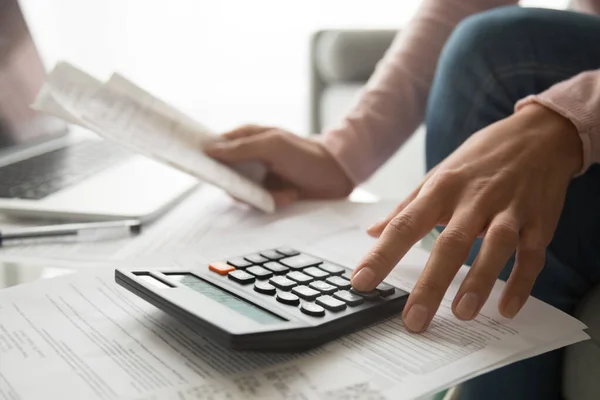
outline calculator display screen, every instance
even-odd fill
[[[224,290],[213,284],[201,279],[195,275],[187,273],[185,274],[167,274],[170,279],[177,281],[203,295],[233,310],[259,323],[264,324],[279,323],[286,320],[259,307],[231,293]]]

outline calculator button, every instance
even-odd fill
[[[359,292],[353,288],[349,291],[351,291],[351,293],[355,294],[364,298],[365,300],[370,301],[378,300],[380,297],[379,292],[376,290],[371,291],[367,292]]]
[[[264,251],[260,252],[260,255],[270,260],[276,261],[280,259],[285,257],[285,255],[277,252],[278,251],[272,250],[266,250],[268,251]]]
[[[253,266],[248,268],[244,270],[253,275],[258,279],[263,280],[271,278],[273,276],[273,272],[267,269],[260,266]]]
[[[298,271],[294,271],[287,274],[288,278],[301,284],[306,284],[314,280],[311,276],[310,276]]]
[[[252,275],[242,270],[236,270],[231,272],[227,275],[229,279],[231,279],[236,282],[243,284],[247,284],[251,283],[255,281],[255,277]]]
[[[340,300],[328,295],[324,295],[316,299],[316,304],[317,304],[329,310],[334,311],[343,311],[346,307],[346,303]]]
[[[303,270],[303,273],[307,274],[317,279],[321,279],[326,277],[330,275],[329,273],[317,267],[310,267]]]
[[[209,270],[221,275],[226,275],[231,272],[236,270],[236,268],[224,262],[220,261],[218,262],[214,262],[210,264],[209,265]]]
[[[268,263],[263,264],[263,266],[271,271],[275,274],[283,274],[288,272],[289,268],[277,262],[266,262]]]
[[[251,262],[255,264],[261,264],[269,261],[268,259],[259,254],[250,254],[252,255],[244,256],[244,257],[246,260]]]
[[[307,286],[301,285],[302,286],[297,286],[292,289],[292,293],[296,294],[297,295],[301,298],[305,300],[311,301],[315,299],[322,294],[318,291],[313,289]]]
[[[350,280],[347,279],[339,276],[333,276],[326,279],[326,282],[335,286],[340,289],[350,289],[351,285]]]
[[[287,247],[283,247],[285,248],[280,248],[276,249],[277,252],[284,255],[289,257],[298,255],[300,252],[294,249]]]
[[[269,295],[275,295],[276,291],[276,289],[274,286],[267,282],[261,281],[257,281],[254,286],[254,290],[259,293]]]
[[[342,275],[345,271],[346,273],[346,269],[340,266],[331,263],[325,262],[320,265],[319,266],[320,269],[324,270],[330,274],[333,275]]]
[[[308,286],[314,289],[319,291],[324,294],[330,294],[334,293],[337,289],[336,287],[327,283],[323,281],[315,281],[311,283]]]
[[[252,263],[248,261],[241,257],[239,257],[228,260],[227,263],[239,269],[240,269],[246,268],[252,265]]]
[[[299,255],[283,259],[279,262],[295,270],[303,269],[311,266],[315,266],[321,263],[321,260],[317,259],[317,258],[305,255]]]
[[[319,305],[318,305],[314,303],[303,302],[301,306],[301,311],[306,314],[311,316],[320,317],[324,316],[325,314],[325,309]]]
[[[388,284],[384,283],[380,283],[375,289],[379,294],[382,297],[387,297],[395,293],[395,288],[392,286]]]
[[[270,283],[274,286],[282,290],[287,290],[285,291],[292,289],[295,285],[296,287],[297,283],[289,279],[284,276],[275,276],[269,280],[269,284]]]
[[[299,297],[294,294],[287,292],[278,292],[277,295],[276,300],[284,304],[296,306],[300,303]]]
[[[339,291],[333,294],[333,297],[343,301],[347,304],[352,307],[362,304],[364,301],[363,297],[357,295],[349,291],[345,290],[341,291]]]

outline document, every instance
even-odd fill
[[[425,334],[413,334],[405,331],[400,315],[310,351],[297,354],[240,353],[227,350],[115,284],[111,267],[0,291],[0,399],[228,399],[412,399],[429,394],[510,362],[586,339],[583,323],[533,298],[528,301],[520,316],[511,321],[499,316],[495,304],[501,285],[494,288],[490,302],[473,322],[456,321],[450,310],[451,296],[460,283],[454,282],[430,328]],[[426,252],[414,248],[396,268],[389,281],[408,290],[413,285],[428,256]],[[339,236],[353,240],[352,245],[367,246],[357,229],[322,240],[334,244]],[[325,249],[309,245],[301,249],[314,254]],[[343,261],[343,257],[325,253],[332,261]]]
[[[35,101],[31,107],[36,110],[64,119],[67,122],[85,127],[87,127],[78,110],[78,105],[87,103],[92,98],[102,85],[102,82],[82,71],[69,63],[63,62],[59,62],[51,72],[45,81]]]
[[[332,228],[336,231],[350,227],[367,226],[388,213],[391,204],[357,203],[346,200],[300,202],[281,209],[273,214],[263,213],[234,200],[217,188],[203,184],[175,207],[156,220],[144,225],[140,236],[99,237],[84,241],[71,238],[53,238],[42,241],[31,241],[26,244],[8,243],[0,249],[0,261],[33,262],[52,260],[96,262],[154,258],[169,259],[175,256],[184,257],[209,249],[217,248],[241,235],[272,238],[265,234],[270,228],[288,231],[283,235],[294,234],[299,237],[303,233],[299,227],[309,225],[314,229],[310,231],[304,230],[305,235],[319,237],[318,231],[327,232]],[[0,220],[0,229],[34,226],[40,222],[17,222],[10,220]],[[285,229],[284,221],[293,219]],[[268,248],[275,243],[267,243]]]
[[[99,84],[96,80],[68,63],[62,62],[50,73],[33,107],[71,122],[80,124],[108,140],[114,141],[133,151],[152,158],[187,173],[224,190],[234,197],[266,212],[274,212],[274,203],[270,194],[252,179],[260,180],[265,174],[264,166],[253,164],[236,166],[241,172],[218,162],[203,153],[202,147],[211,140],[219,139],[206,128],[117,74],[113,75],[105,84]]]

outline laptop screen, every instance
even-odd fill
[[[20,8],[18,0],[0,0],[0,152],[10,146],[20,145],[30,142],[39,141],[59,135],[65,132],[66,126],[55,119],[36,112],[30,108],[44,80],[45,69],[36,48]]]

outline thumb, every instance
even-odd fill
[[[258,161],[269,162],[273,156],[273,153],[261,134],[253,136],[225,141],[220,141],[207,144],[204,148],[205,154],[218,160],[227,163],[234,163],[250,161]]]

